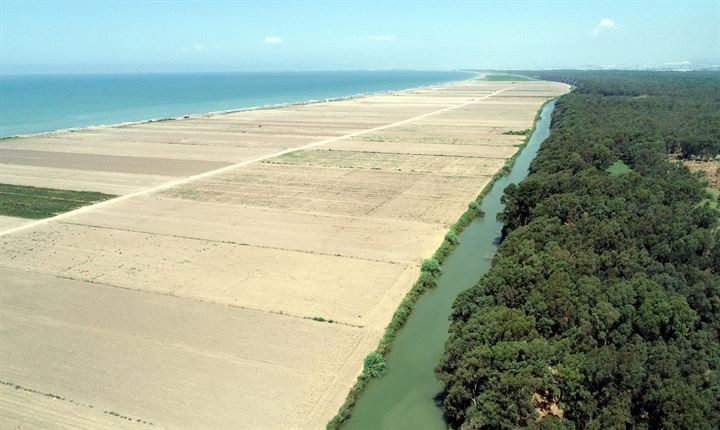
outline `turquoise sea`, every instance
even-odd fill
[[[343,97],[374,92],[404,89],[471,78],[473,74],[465,72],[435,71],[325,71],[321,72],[231,72],[223,73],[79,75],[0,75],[0,137],[73,128],[166,118],[220,111]]]

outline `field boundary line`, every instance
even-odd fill
[[[108,230],[149,235],[154,235],[162,237],[169,237],[204,242],[225,244],[240,247],[249,247],[261,249],[267,249],[284,251],[304,254],[315,255],[337,258],[344,258],[369,262],[403,266],[409,264],[413,264],[414,261],[403,262],[397,261],[368,258],[334,253],[296,249],[273,246],[260,245],[229,240],[211,239],[199,237],[186,236],[179,234],[163,233],[132,229],[114,227],[99,225],[83,222],[58,221],[65,225],[95,228],[101,230]]]
[[[437,110],[373,128],[361,130],[343,135],[330,138],[261,156],[198,174],[175,180],[146,189],[123,195],[101,202],[83,207],[47,218],[34,221],[12,228],[0,232],[0,236],[8,235],[74,216],[83,213],[90,212],[98,208],[107,206],[130,199],[166,190],[170,188],[231,171],[238,168],[279,156],[294,152],[313,148],[364,134],[387,129],[457,109],[480,102],[510,89],[507,87],[486,95],[460,104],[447,107]]]
[[[41,391],[16,383],[4,380],[0,380],[0,385],[6,386],[12,389],[21,391],[33,395],[37,395],[54,400],[70,403],[77,406],[96,410],[98,413],[111,416],[118,419],[128,421],[135,425],[142,424],[145,426],[155,426],[154,422],[141,418],[128,416],[117,412],[113,410],[108,410],[94,405],[58,395]]]
[[[105,288],[114,289],[150,295],[168,297],[173,299],[199,303],[206,305],[221,306],[253,312],[309,321],[313,321],[320,324],[330,324],[357,329],[366,329],[367,325],[354,324],[349,322],[335,321],[331,323],[327,321],[319,321],[312,319],[315,317],[288,313],[281,311],[269,310],[211,300],[200,297],[189,296],[154,290],[150,290],[135,288],[112,284],[105,281],[94,280],[98,277],[91,280],[70,276],[8,266],[5,266],[0,263],[0,270],[11,271],[17,271],[41,276],[54,278],[88,284]]]

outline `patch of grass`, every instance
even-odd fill
[[[7,184],[0,184],[0,215],[34,219],[46,218],[90,204],[106,200],[116,196],[97,192],[63,190]]]
[[[610,174],[610,176],[619,176],[630,172],[632,169],[620,159],[613,163],[613,164],[606,168],[606,172]]]
[[[503,74],[497,73],[499,74],[489,74],[484,76],[481,80],[494,81],[524,81],[533,80],[533,78],[524,75],[508,74]]]

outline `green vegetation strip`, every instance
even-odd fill
[[[519,135],[526,136],[530,134],[530,129],[525,129],[527,130],[512,130],[501,133],[504,135]]]
[[[366,357],[363,371],[358,377],[338,413],[326,426],[326,430],[336,430],[341,428],[343,423],[350,417],[352,409],[372,378],[382,376],[386,372],[385,359],[399,330],[404,326],[419,299],[425,291],[436,286],[436,281],[442,270],[441,265],[445,259],[459,243],[458,236],[475,218],[484,215],[480,207],[484,197],[489,193],[495,183],[504,176],[510,173],[517,158],[529,141],[535,129],[544,106],[552,100],[548,100],[538,109],[532,127],[527,134],[523,143],[515,154],[507,160],[499,172],[495,174],[476,199],[469,204],[467,209],[447,232],[443,241],[432,257],[423,261],[420,276],[411,289],[406,295],[395,312],[377,348]]]
[[[705,73],[549,72],[540,78],[554,77],[577,85],[577,89],[557,101],[551,135],[542,145],[524,182],[505,189],[505,208],[499,218],[504,223],[503,240],[488,272],[476,286],[461,293],[453,306],[450,335],[436,373],[445,384],[444,413],[452,428],[474,429],[515,428],[552,429],[720,429],[720,212],[698,202],[709,197],[704,184],[683,165],[667,160],[668,149],[678,141],[685,152],[715,156],[720,147],[701,143],[720,129],[720,80],[717,73]],[[620,158],[633,170],[619,176],[608,175],[606,169]],[[693,114],[703,114],[702,120],[689,120]]]
[[[64,190],[7,184],[0,184],[0,215],[33,219],[40,219],[49,217],[87,205],[106,200],[116,196],[95,192]]]

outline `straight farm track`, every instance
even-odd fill
[[[445,232],[523,141],[523,136],[502,134],[529,128],[541,103],[570,90],[566,85],[540,81],[500,82],[472,81],[353,99],[144,124],[0,140],[0,183],[112,193],[118,197],[39,221],[0,216],[0,428],[191,428],[318,429],[334,415],[362,368],[363,357],[375,347],[398,304],[418,276],[420,263],[441,243]]]

